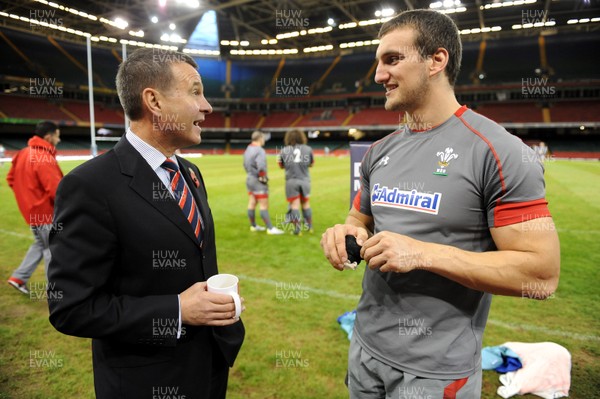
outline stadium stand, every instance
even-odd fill
[[[205,93],[216,110],[204,122],[205,142],[190,150],[222,154],[227,148],[236,149],[232,141],[245,139],[248,131],[258,128],[275,131],[275,143],[288,127],[333,129],[334,133],[325,140],[338,140],[348,131],[343,128],[362,126],[375,137],[398,126],[403,116],[383,109],[383,88],[374,82],[373,51],[331,57],[220,60],[195,57],[202,75]],[[580,124],[600,122],[599,106],[600,70],[594,67],[600,59],[600,53],[588,51],[600,38],[599,32],[544,36],[544,41],[535,36],[498,40],[488,39],[484,45],[478,40],[464,40],[462,66],[457,82],[457,92],[461,101],[480,113],[500,123],[523,125],[525,135],[530,124],[540,130],[545,123],[570,123],[575,130]],[[0,84],[4,85],[4,94],[0,94],[0,123],[32,123],[41,119],[53,120],[64,126],[85,126],[89,123],[85,46],[0,27],[0,52],[8,55],[0,65]],[[93,46],[96,93],[95,117],[98,126],[121,126],[114,131],[121,131],[124,118],[114,91],[114,78],[120,59],[120,51]],[[66,136],[63,151],[70,151],[77,147],[89,149],[85,130],[79,129],[80,140]],[[557,90],[550,96],[524,96],[521,92],[525,84]],[[35,94],[35,85],[50,85],[66,92],[56,96]],[[12,136],[1,140],[8,150],[24,146],[27,140]],[[545,44],[547,56],[546,69],[540,69],[543,63],[539,48]],[[580,147],[566,143],[564,153],[579,153]],[[475,71],[482,47],[484,51],[481,71]],[[312,143],[315,147],[327,142],[321,137]],[[475,72],[485,72],[483,79],[477,79]],[[113,143],[101,143],[101,148],[110,147]],[[544,140],[553,144],[551,137]],[[533,134],[550,134],[545,131]]]
[[[483,66],[483,71],[486,73],[485,82],[494,84],[521,83],[522,79],[535,76],[535,69],[540,67],[540,54],[537,37],[523,37],[518,40],[487,40]],[[520,62],[513,62],[516,58]]]
[[[478,41],[471,41],[463,43],[463,49],[461,65],[461,69],[460,69],[456,84],[459,85],[469,85],[473,84],[472,74],[474,74],[476,70],[477,61],[479,52],[479,45],[480,45]]]
[[[302,115],[296,112],[274,112],[267,115],[261,127],[263,129],[267,128],[280,127],[290,126]]]
[[[402,119],[402,115],[394,112],[389,112],[382,108],[374,108],[372,109],[367,109],[361,110],[355,114],[353,118],[349,121],[351,125],[360,126],[369,125],[373,126],[382,125],[398,125]]]
[[[57,121],[71,120],[71,117],[65,113],[55,104],[45,98],[38,98],[30,96],[6,95],[0,95],[0,110],[6,117],[28,119],[38,120],[39,119],[47,119]]]
[[[303,93],[308,89],[313,89],[317,91],[323,88],[316,85],[333,61],[334,57],[325,57],[323,58],[290,59],[285,62],[282,70],[276,81],[275,86],[271,88],[271,94],[273,97],[301,97],[307,95]],[[296,93],[290,96],[289,92]]]
[[[596,31],[577,33],[562,36],[558,35],[554,36],[550,35],[545,38],[548,64],[553,73],[553,80],[561,81],[570,80],[581,80],[600,79],[600,70],[598,66],[600,63],[600,52],[591,50],[597,47],[600,40],[600,31]]]
[[[542,111],[540,106],[533,102],[525,102],[523,103],[505,103],[487,104],[478,106],[475,111],[499,123],[532,122],[543,122]]]
[[[61,99],[56,99],[50,100],[46,98],[38,98],[34,96],[4,95],[0,95],[0,112],[10,118],[29,119],[34,120],[47,119],[57,121],[63,121],[85,123],[89,123],[89,106],[87,102],[72,101],[68,101]],[[109,108],[105,108],[102,104],[96,103],[94,108],[96,122],[101,125],[106,124],[123,124],[124,118],[122,111]]]
[[[342,125],[349,114],[347,110],[340,110],[322,109],[314,110],[306,114],[295,126],[299,127],[320,126],[342,126]]]
[[[256,127],[260,118],[261,114],[254,112],[234,112],[231,116],[231,127],[238,128],[252,128]]]
[[[85,47],[80,45],[57,40],[47,37],[32,35],[3,28],[2,33],[20,52],[15,51],[11,48],[9,52],[13,55],[11,64],[15,58],[20,66],[24,62],[26,67],[17,72],[17,68],[10,68],[14,76],[23,76],[23,72],[27,71],[26,77],[54,79],[65,84],[74,86],[87,85],[87,74],[86,70],[87,56]],[[119,62],[108,50],[99,48],[94,50],[94,67],[96,82],[101,87],[115,87],[114,79]]]
[[[207,115],[207,116],[204,122],[203,126],[207,128],[224,128],[225,126],[225,116],[223,112],[217,111]]]
[[[217,60],[205,59],[194,57],[194,59],[199,66],[199,69],[202,76],[202,81],[204,88],[204,93],[207,98],[222,98],[226,95],[221,86],[224,84],[226,77],[226,64]]]
[[[371,67],[374,61],[373,55],[368,53],[343,56],[339,62],[334,67],[326,78],[322,83],[321,88],[316,91],[315,94],[338,94],[342,93],[349,94],[355,93],[357,89],[356,83],[364,77]]]
[[[268,91],[270,83],[277,68],[277,61],[262,61],[242,61],[232,63],[231,74],[232,83],[234,87],[234,91],[232,93],[232,97],[237,98],[263,98]]]
[[[556,103],[550,108],[551,120],[554,122],[566,122],[583,121],[588,122],[595,121],[600,122],[600,104],[596,101],[564,101],[566,102]]]
[[[104,124],[123,124],[124,120],[123,111],[106,108],[102,105],[96,103],[94,107],[94,115],[96,120]],[[77,122],[89,122],[90,117],[89,106],[88,102],[81,102],[69,101],[64,103],[63,108],[74,117]]]

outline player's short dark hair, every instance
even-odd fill
[[[54,123],[50,121],[42,121],[37,124],[34,131],[35,136],[37,136],[43,138],[48,134],[53,134],[58,130],[58,126]]]
[[[451,86],[455,85],[461,65],[462,53],[462,45],[458,28],[452,19],[446,15],[437,11],[422,9],[404,11],[383,24],[380,29],[378,37],[380,39],[387,34],[394,30],[406,27],[413,28],[416,34],[414,46],[418,49],[420,56],[424,59],[434,54],[439,47],[448,50],[449,58],[445,71]]]
[[[143,48],[134,51],[128,55],[127,59],[120,64],[116,78],[116,86],[118,95],[122,106],[126,115],[133,121],[141,119],[143,114],[142,93],[145,88],[154,88],[158,90],[166,90],[173,84],[174,78],[173,74],[171,70],[171,65],[177,63],[186,63],[197,69],[198,65],[191,56],[180,52],[153,48]]]
[[[297,129],[294,129],[287,131],[284,137],[284,143],[286,146],[289,145],[305,144],[307,143],[307,139],[306,135],[303,130]]]

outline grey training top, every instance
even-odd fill
[[[314,161],[312,149],[308,145],[300,144],[301,145],[289,146],[285,146],[279,155],[278,160],[279,165],[284,167],[285,169],[286,180],[296,179],[303,180],[310,180],[309,172],[309,168],[313,163]]]
[[[250,144],[245,151],[243,161],[244,167],[249,177],[256,177],[266,175],[267,171],[267,167],[266,152],[262,147],[258,145]]]
[[[354,208],[374,218],[374,232],[389,231],[403,234],[418,240],[448,245],[474,252],[495,251],[496,247],[489,231],[490,227],[499,227],[549,215],[545,194],[543,167],[532,150],[497,124],[463,106],[446,122],[425,132],[415,132],[404,127],[373,144],[363,159],[361,167],[361,189],[354,202]],[[391,366],[421,377],[440,379],[459,379],[473,374],[480,366],[482,337],[491,302],[491,295],[471,289],[429,271],[425,267],[404,274],[392,272],[384,273],[366,268],[363,280],[363,292],[357,308],[356,331],[359,342],[370,355]]]

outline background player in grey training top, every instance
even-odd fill
[[[247,212],[250,223],[250,231],[254,232],[267,230],[267,234],[274,235],[279,235],[285,232],[273,226],[271,222],[268,210],[268,186],[267,163],[265,150],[262,148],[265,144],[264,134],[259,131],[254,131],[251,137],[252,142],[248,146],[244,154],[244,165],[247,175],[246,184],[249,196]],[[266,228],[255,223],[255,209],[258,203],[260,211],[260,215],[266,226]]]
[[[454,86],[460,67],[462,47],[457,27],[447,15],[429,10],[405,11],[382,25],[376,54],[377,66],[375,81],[385,87],[387,111],[404,112],[406,123],[398,130],[373,144],[361,163],[361,188],[345,222],[326,230],[321,241],[325,256],[336,269],[342,270],[347,259],[345,235],[355,236],[367,263],[349,354],[348,383],[351,398],[404,398],[415,397],[478,399],[481,394],[481,342],[493,294],[545,299],[557,289],[560,265],[559,241],[545,198],[543,165],[536,160],[532,150],[497,124],[459,104],[454,94]]]
[[[284,147],[278,157],[278,163],[280,167],[285,169],[286,185],[286,196],[290,206],[290,220],[294,226],[294,234],[298,235],[301,234],[300,212],[300,203],[302,206],[302,211],[305,225],[304,229],[313,232],[312,223],[312,211],[310,205],[310,181],[309,168],[314,164],[314,159],[312,150],[307,144],[307,139],[306,135],[303,131],[296,129],[287,131],[284,137]]]

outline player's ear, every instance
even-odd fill
[[[429,75],[432,76],[436,75],[441,72],[445,69],[448,63],[449,57],[448,51],[444,48],[438,48],[432,55],[428,57],[429,69]]]

